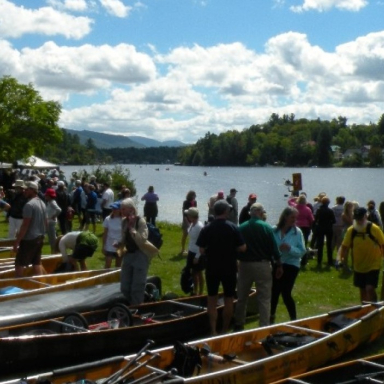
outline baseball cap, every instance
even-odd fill
[[[231,193],[239,192],[234,188],[231,188],[230,190],[230,194]]]
[[[221,189],[221,191],[218,191],[218,197],[220,198],[224,198],[224,193]]]
[[[252,192],[249,196],[249,198],[250,200],[257,199],[257,195],[253,193]]]
[[[65,185],[64,181],[61,181],[61,180],[57,182],[57,186],[65,186]]]
[[[199,212],[197,208],[195,207],[191,207],[187,210],[184,210],[184,214],[187,214],[185,215],[193,217],[197,217],[199,216]]]
[[[121,202],[119,201],[117,201],[115,202],[109,206],[113,209],[120,209],[121,207]]]
[[[37,182],[33,181],[27,181],[25,184],[25,188],[28,188],[33,189],[37,191],[38,190],[38,186]]]
[[[265,209],[261,203],[255,203],[250,207],[250,211],[256,211],[265,212]]]
[[[45,196],[50,196],[52,198],[56,198],[56,191],[54,189],[50,188],[48,188],[45,193]]]
[[[354,210],[353,218],[357,220],[361,220],[362,219],[366,216],[367,212],[367,209],[363,207],[359,207]]]
[[[225,200],[220,200],[216,201],[213,207],[215,215],[221,215],[229,211],[232,206]]]

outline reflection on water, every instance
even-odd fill
[[[198,206],[202,220],[207,218],[207,202],[210,196],[222,189],[227,195],[232,187],[238,190],[237,197],[239,204],[239,210],[246,204],[249,193],[257,193],[258,201],[264,205],[267,211],[269,223],[275,224],[281,212],[286,205],[288,189],[284,183],[286,178],[292,180],[292,173],[302,173],[303,189],[307,194],[309,201],[313,203],[313,198],[323,191],[327,193],[331,200],[332,206],[336,196],[343,195],[349,200],[355,200],[364,206],[369,199],[375,200],[378,208],[380,202],[384,200],[383,184],[381,180],[384,169],[344,169],[338,168],[332,169],[310,168],[276,168],[272,167],[260,168],[226,167],[190,167],[167,165],[128,165],[122,167],[129,169],[136,186],[139,199],[139,209],[142,213],[143,204],[140,200],[141,196],[146,192],[149,185],[153,185],[160,198],[158,220],[164,220],[175,223],[181,223],[181,208],[187,192],[192,189],[196,191]],[[71,177],[73,171],[84,169],[92,173],[93,166],[64,166],[60,168],[65,172],[67,179]]]

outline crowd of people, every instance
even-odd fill
[[[187,255],[187,268],[190,268],[193,278],[194,290],[191,294],[202,294],[204,279],[203,271],[205,270],[205,281],[208,294],[208,310],[212,335],[217,333],[217,314],[216,307],[220,284],[224,293],[223,333],[227,332],[233,315],[235,320],[234,331],[244,330],[248,296],[251,287],[255,284],[260,326],[265,326],[274,323],[279,298],[281,295],[291,320],[295,320],[297,316],[296,305],[291,293],[301,267],[305,266],[309,257],[317,257],[317,269],[323,269],[323,254],[325,246],[327,257],[325,269],[333,267],[340,268],[347,273],[353,272],[353,284],[359,289],[361,301],[377,301],[376,291],[384,250],[384,236],[380,211],[384,211],[384,203],[380,203],[380,210],[376,209],[376,204],[371,199],[364,208],[354,201],[347,201],[343,195],[336,198],[335,205],[331,206],[329,197],[323,192],[314,198],[314,204],[309,203],[304,192],[293,194],[288,200],[287,207],[283,209],[277,224],[272,226],[268,223],[265,209],[257,200],[257,195],[251,192],[248,201],[238,214],[237,190],[233,187],[225,198],[224,191],[219,191],[208,200],[208,219],[203,226],[199,218],[195,191],[189,191],[182,207],[183,224],[182,225],[181,254]],[[184,249],[188,234],[190,235],[187,254]],[[235,292],[237,296],[236,310],[232,311]]]
[[[382,216],[384,203],[377,209],[374,201],[370,200],[364,207],[339,195],[332,207],[329,197],[322,191],[311,205],[304,192],[290,196],[276,225],[272,226],[267,222],[267,213],[254,192],[249,194],[247,203],[239,210],[236,188],[231,188],[227,195],[220,190],[208,199],[208,218],[204,223],[199,214],[195,191],[188,191],[182,206],[182,218],[181,255],[186,256],[186,267],[191,270],[193,282],[193,295],[201,295],[206,288],[208,295],[208,311],[212,335],[229,330],[231,318],[235,318],[234,331],[244,330],[248,296],[251,286],[256,285],[260,326],[274,323],[279,299],[281,295],[291,320],[298,318],[292,291],[300,269],[311,255],[317,256],[317,268],[322,269],[324,248],[327,256],[325,268],[340,268],[347,273],[353,272],[353,283],[360,291],[361,301],[375,301],[384,247]],[[14,180],[11,189],[4,192],[0,205],[6,212],[9,223],[9,238],[15,238],[15,274],[22,277],[25,266],[33,264],[34,274],[42,274],[41,255],[44,238],[47,234],[52,253],[61,252],[65,267],[86,269],[85,259],[93,255],[98,246],[98,239],[95,233],[97,220],[103,224],[102,251],[105,257],[105,268],[121,267],[121,290],[130,304],[141,304],[144,299],[146,281],[151,258],[159,252],[148,240],[148,223],[156,225],[159,198],[152,185],[140,199],[145,202],[143,218],[141,217],[127,187],[123,185],[116,198],[109,181],[99,184],[93,174],[89,179],[74,179],[68,184],[61,175],[39,173]],[[217,329],[217,304],[220,285],[224,294],[222,330]],[[73,232],[72,221],[77,216],[81,225]],[[235,311],[233,305],[235,294],[238,300]]]

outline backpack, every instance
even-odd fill
[[[351,248],[353,248],[353,241],[356,236],[363,237],[364,240],[366,234],[371,240],[377,244],[379,244],[377,240],[371,233],[372,222],[368,221],[367,224],[366,229],[366,233],[360,233],[354,228],[352,229],[351,240]]]
[[[192,292],[193,290],[193,281],[190,269],[186,266],[182,269],[180,279],[181,290],[182,288],[183,292],[187,294]]]
[[[148,241],[152,243],[157,249],[160,249],[163,243],[162,235],[160,232],[159,228],[158,228],[151,223],[147,223],[148,235]]]
[[[162,235],[160,232],[159,228],[158,228],[151,223],[146,223],[148,231],[148,236],[147,240],[151,243],[158,249],[160,249],[163,243]],[[138,217],[136,223],[136,229],[138,228],[138,224],[140,217]]]
[[[176,341],[174,345],[174,358],[171,364],[167,367],[167,371],[173,368],[177,368],[177,374],[185,378],[193,376],[195,370],[197,367],[197,374],[199,374],[202,364],[199,347],[192,346]]]

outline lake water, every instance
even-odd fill
[[[281,212],[287,203],[288,188],[284,184],[285,179],[292,179],[292,173],[301,173],[303,189],[307,194],[309,202],[313,202],[313,198],[323,191],[329,196],[333,205],[336,196],[343,195],[348,200],[354,200],[365,206],[368,200],[374,199],[378,208],[380,202],[384,200],[384,194],[383,169],[306,168],[244,167],[191,167],[168,165],[122,165],[129,170],[137,188],[137,194],[139,198],[146,192],[149,185],[153,185],[159,196],[159,220],[177,223],[181,222],[181,208],[187,192],[192,189],[196,191],[198,206],[201,218],[205,220],[208,214],[207,203],[210,196],[222,189],[228,195],[230,189],[234,187],[238,190],[237,197],[239,204],[239,210],[246,205],[249,193],[256,193],[258,197],[257,201],[263,204],[266,209],[269,223],[275,224]],[[73,171],[85,169],[92,173],[93,166],[61,166],[69,181]],[[140,200],[138,204],[140,212],[142,212],[143,204]],[[208,176],[203,176],[205,171]]]

